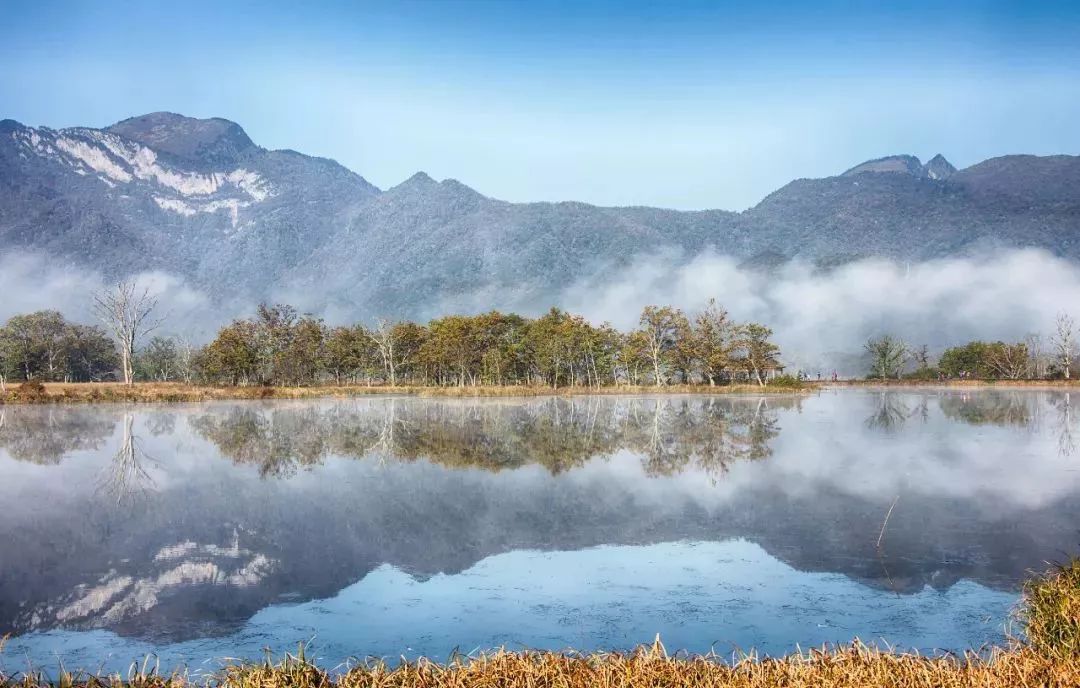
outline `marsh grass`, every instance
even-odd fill
[[[212,675],[195,678],[185,674],[161,675],[153,668],[133,666],[125,677],[62,673],[54,682],[35,672],[0,678],[2,688],[383,688],[587,688],[663,688],[667,687],[742,688],[865,688],[877,686],[895,688],[1009,688],[1032,687],[1051,688],[1080,686],[1080,559],[1035,577],[1025,586],[1020,615],[1027,625],[1026,641],[1017,639],[1008,647],[956,655],[927,656],[876,649],[857,642],[843,647],[818,649],[775,658],[747,654],[727,661],[716,655],[669,655],[660,641],[628,653],[493,652],[436,663],[424,659],[393,664],[375,660],[331,673],[306,660],[303,649],[278,663],[237,664]]]
[[[11,386],[0,395],[0,404],[131,403],[174,403],[225,400],[330,398],[340,398],[389,394],[402,394],[429,397],[521,397],[586,395],[685,394],[724,394],[741,393],[764,394],[788,394],[808,389],[807,387],[741,385],[719,386],[676,385],[670,386],[566,387],[555,389],[545,386],[484,386],[466,387],[323,385],[299,387],[267,386],[205,386],[180,383],[137,383],[130,386],[118,383],[43,383],[33,381]]]
[[[1039,653],[1050,657],[1075,659],[1080,657],[1080,558],[1074,558],[1067,564],[1055,566],[1050,572],[1030,579],[1024,586],[1024,602],[1020,609],[1020,618],[1024,625],[1029,646]]]

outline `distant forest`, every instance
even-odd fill
[[[254,318],[237,320],[223,327],[208,345],[197,347],[175,337],[151,336],[160,324],[152,319],[152,302],[137,307],[102,309],[107,328],[70,324],[55,310],[12,317],[0,330],[0,371],[7,380],[76,381],[129,380],[197,382],[224,385],[275,385],[364,384],[460,386],[496,385],[599,386],[625,384],[722,384],[741,379],[765,386],[781,369],[779,348],[771,341],[772,330],[757,323],[736,323],[714,302],[691,319],[678,308],[651,306],[642,311],[639,328],[623,333],[607,325],[594,326],[580,316],[554,308],[537,319],[495,311],[473,316],[449,315],[424,324],[406,321],[332,327],[287,305],[260,305]],[[127,290],[128,302],[138,301],[138,294]],[[124,364],[126,347],[130,363]]]
[[[225,325],[208,344],[198,347],[180,338],[155,334],[165,323],[156,315],[157,300],[131,283],[94,296],[94,309],[103,326],[70,323],[56,310],[13,316],[0,329],[0,390],[10,382],[170,381],[235,386],[385,385],[594,387],[624,385],[715,385],[745,382],[760,385],[797,383],[803,375],[787,376],[771,329],[763,324],[735,322],[714,299],[693,316],[671,306],[646,306],[635,329],[625,332],[555,308],[536,318],[494,311],[477,315],[448,315],[425,323],[380,320],[371,325],[331,326],[288,305],[261,305],[254,316]],[[868,378],[933,380],[950,378],[1011,379],[1069,378],[1073,375],[1076,325],[1067,315],[1060,315],[1050,338],[1031,337],[1017,343],[975,341],[945,350],[935,361],[926,347],[913,347],[891,334],[873,338],[865,344]]]

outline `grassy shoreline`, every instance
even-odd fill
[[[702,385],[590,387],[563,387],[556,389],[544,386],[487,386],[463,387],[332,385],[299,387],[263,386],[209,386],[178,383],[139,383],[129,386],[118,383],[46,383],[38,389],[22,391],[20,385],[8,385],[7,391],[0,394],[0,405],[29,404],[132,403],[175,403],[226,400],[345,398],[379,395],[406,395],[424,397],[468,398],[475,397],[540,397],[544,396],[688,394],[790,394],[810,391],[812,387],[737,385],[711,387]]]
[[[964,686],[992,688],[1080,686],[1080,559],[1034,577],[1026,584],[1018,617],[1026,626],[1025,640],[1012,640],[1009,646],[965,653],[928,656],[877,649],[860,644],[800,652],[781,657],[760,657],[752,653],[725,663],[719,656],[669,655],[658,637],[655,643],[627,653],[582,654],[539,651],[502,651],[438,663],[425,660],[395,664],[369,662],[343,670],[327,671],[305,660],[302,652],[279,663],[233,665],[211,675],[162,674],[133,667],[127,676],[62,673],[53,681],[40,673],[0,675],[0,688],[223,688],[461,688],[472,686],[547,688],[705,686],[716,688],[762,688],[779,686],[834,688]]]
[[[6,391],[0,392],[0,405],[31,404],[146,403],[177,403],[228,400],[345,398],[375,395],[402,395],[449,398],[574,396],[593,395],[779,395],[802,394],[838,388],[943,389],[1025,389],[1080,390],[1080,380],[946,380],[942,381],[888,380],[843,380],[839,381],[808,381],[799,386],[759,386],[755,384],[724,385],[720,386],[694,385],[586,387],[508,386],[473,386],[461,387],[358,385],[327,385],[296,387],[272,386],[216,386],[179,383],[139,383],[129,386],[118,383],[45,383],[40,391],[22,394],[21,385],[8,383]]]

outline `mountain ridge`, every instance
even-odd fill
[[[998,156],[957,171],[940,153],[925,163],[911,155],[894,155],[867,161],[829,178],[792,180],[743,212],[716,210],[681,211],[645,206],[603,207],[575,201],[516,203],[491,198],[453,178],[437,181],[422,171],[383,191],[334,160],[257,146],[239,124],[220,118],[196,119],[173,113],[149,113],[100,129],[77,127],[58,130],[28,127],[8,119],[0,122],[0,252],[32,251],[118,277],[152,269],[177,274],[218,301],[226,296],[254,301],[301,295],[313,309],[333,307],[361,315],[419,316],[445,308],[522,307],[550,305],[567,285],[616,273],[635,257],[669,249],[688,257],[708,249],[760,268],[796,258],[827,266],[867,257],[919,260],[964,253],[987,247],[1034,247],[1080,261],[1080,156]]]

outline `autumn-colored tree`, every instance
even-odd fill
[[[766,372],[778,366],[780,352],[779,347],[769,340],[773,333],[771,329],[763,325],[755,323],[748,323],[739,328],[735,346],[741,355],[741,362],[744,370],[756,380],[760,386],[766,386]]]
[[[644,344],[645,352],[651,365],[655,384],[662,385],[666,383],[668,370],[671,366],[674,353],[678,346],[680,333],[685,334],[689,329],[684,315],[681,310],[670,307],[647,306],[643,309],[639,322],[640,341]]]
[[[714,299],[710,299],[695,319],[692,337],[699,360],[703,377],[709,381],[710,386],[714,386],[719,378],[731,367],[733,354],[737,345],[736,336],[738,331],[728,314]]]
[[[202,350],[196,358],[196,366],[203,377],[211,381],[236,385],[249,383],[258,381],[260,362],[260,349],[258,328],[254,322],[247,320],[240,320],[232,323],[221,329],[215,339]]]
[[[341,384],[344,380],[356,381],[361,375],[370,381],[374,373],[381,368],[378,351],[368,332],[362,325],[335,327],[328,332],[325,345],[326,367],[337,383]]]

